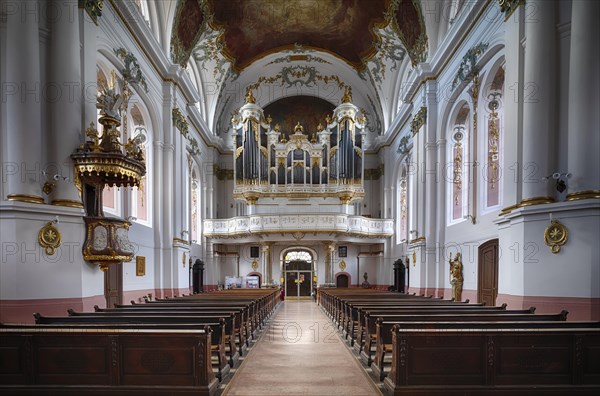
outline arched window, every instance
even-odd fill
[[[118,217],[122,217],[122,195],[119,188],[115,187],[105,186],[103,193],[103,211],[108,214],[114,215]],[[97,66],[97,82],[98,86],[110,84],[112,76],[101,67]],[[102,128],[98,121],[100,118],[100,111],[98,108],[97,113],[97,128]],[[98,129],[101,135],[104,132],[100,129]]]
[[[192,169],[190,179],[190,205],[191,217],[190,219],[191,239],[193,243],[199,243],[200,217],[201,213],[199,184],[198,173],[196,167],[192,165]]]
[[[131,215],[137,219],[137,222],[147,225],[151,225],[151,201],[152,195],[150,194],[152,185],[152,154],[149,148],[152,142],[149,124],[143,114],[141,104],[135,104],[131,109],[128,117],[130,124],[131,132],[130,134],[132,138],[138,137],[143,145],[142,148],[146,166],[146,173],[142,180],[140,188],[131,190]]]
[[[460,108],[451,127],[448,149],[448,170],[447,179],[449,183],[448,193],[449,202],[448,206],[449,210],[449,223],[461,221],[468,213],[469,182],[470,178],[469,169],[470,157],[469,148],[470,112],[468,105],[464,104]]]
[[[286,262],[297,261],[303,261],[312,262],[312,257],[310,253],[306,251],[302,251],[296,250],[298,251],[289,251],[284,258],[285,263]]]
[[[503,111],[502,101],[504,84],[504,70],[501,66],[496,73],[493,80],[486,93],[485,120],[484,119],[485,136],[481,150],[484,157],[480,160],[484,164],[483,173],[484,179],[482,185],[483,190],[482,199],[482,208],[486,211],[495,209],[501,205],[501,191],[502,185],[500,182],[501,178],[502,160],[502,149]]]

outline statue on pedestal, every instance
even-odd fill
[[[457,253],[456,257],[452,260],[452,254],[450,254],[450,258],[449,262],[450,266],[450,283],[452,286],[452,299],[455,301],[460,301],[463,299],[461,298],[464,278],[463,277],[463,266],[461,258],[461,253]]]
[[[368,281],[368,274],[366,271],[363,276],[364,280],[364,281],[361,285],[362,288],[370,288],[370,283]]]

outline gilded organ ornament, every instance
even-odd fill
[[[549,246],[552,253],[555,254],[559,253],[562,245],[566,243],[568,239],[568,231],[564,225],[558,220],[552,220],[550,225],[545,229],[544,236],[545,245]]]

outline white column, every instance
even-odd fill
[[[525,64],[524,79],[521,85],[524,97],[523,132],[523,178],[522,182],[523,196],[523,203],[535,204],[553,202],[550,186],[553,184],[541,179],[555,171],[553,164],[550,160],[551,145],[555,137],[556,126],[555,91],[556,80],[555,65],[556,44],[555,11],[556,5],[552,2],[533,0],[527,3],[528,7],[535,11],[525,22]]]
[[[271,277],[270,272],[271,263],[270,260],[270,248],[269,244],[263,244],[261,247],[262,252],[261,256],[262,266],[262,285],[270,284]]]
[[[578,0],[572,2],[571,36],[569,75],[568,140],[568,170],[572,175],[568,182],[568,193],[577,193],[588,192],[588,194],[572,194],[566,199],[574,199],[594,196],[600,198],[600,157],[597,152],[600,145],[600,112],[597,107],[600,102],[600,48],[598,41],[600,34],[600,25],[597,19],[600,14],[600,2],[592,0]]]
[[[524,52],[522,44],[524,33],[524,7],[519,6],[505,23],[505,82],[504,119],[505,125],[503,130],[504,136],[503,142],[504,148],[504,157],[502,175],[503,184],[502,189],[502,199],[504,207],[514,206],[520,202],[522,194],[521,188],[522,168],[517,166],[520,162],[520,146],[523,130],[523,91],[519,89],[521,85],[524,66]]]
[[[49,89],[54,87],[60,95],[50,105],[50,135],[48,143],[48,161],[47,172],[58,175],[58,180],[54,181],[55,186],[51,194],[51,204],[57,205],[83,208],[81,198],[74,183],[74,175],[72,163],[70,156],[82,141],[82,87],[80,54],[81,50],[79,27],[79,16],[77,0],[54,0],[52,4],[53,10],[61,15],[51,24],[50,43],[51,71],[51,80],[49,84]]]
[[[163,249],[163,285],[165,294],[172,291],[174,279],[177,273],[177,261],[174,257],[173,239],[175,236],[180,237],[180,230],[175,230],[174,218],[175,212],[174,208],[175,202],[174,180],[175,174],[175,137],[180,133],[174,130],[171,114],[176,100],[176,93],[174,85],[168,81],[163,84],[163,133],[162,164],[156,167],[162,172],[162,185],[157,190],[162,196],[162,210],[161,217],[162,221],[161,238],[161,242]]]
[[[25,0],[7,3],[6,15],[7,19],[6,61],[6,86],[4,90],[6,97],[7,134],[6,141],[8,148],[6,154],[7,161],[2,172],[6,182],[4,192],[9,200],[37,203],[44,203],[41,190],[41,148],[42,140],[41,109],[40,104],[44,102],[40,73],[41,63],[40,55],[39,10],[40,4],[34,0]]]

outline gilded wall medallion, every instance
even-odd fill
[[[567,242],[568,236],[568,231],[564,225],[560,221],[556,220],[552,220],[551,225],[546,228],[544,234],[544,240],[546,245],[550,246],[552,253],[556,254],[560,252],[562,246]]]

